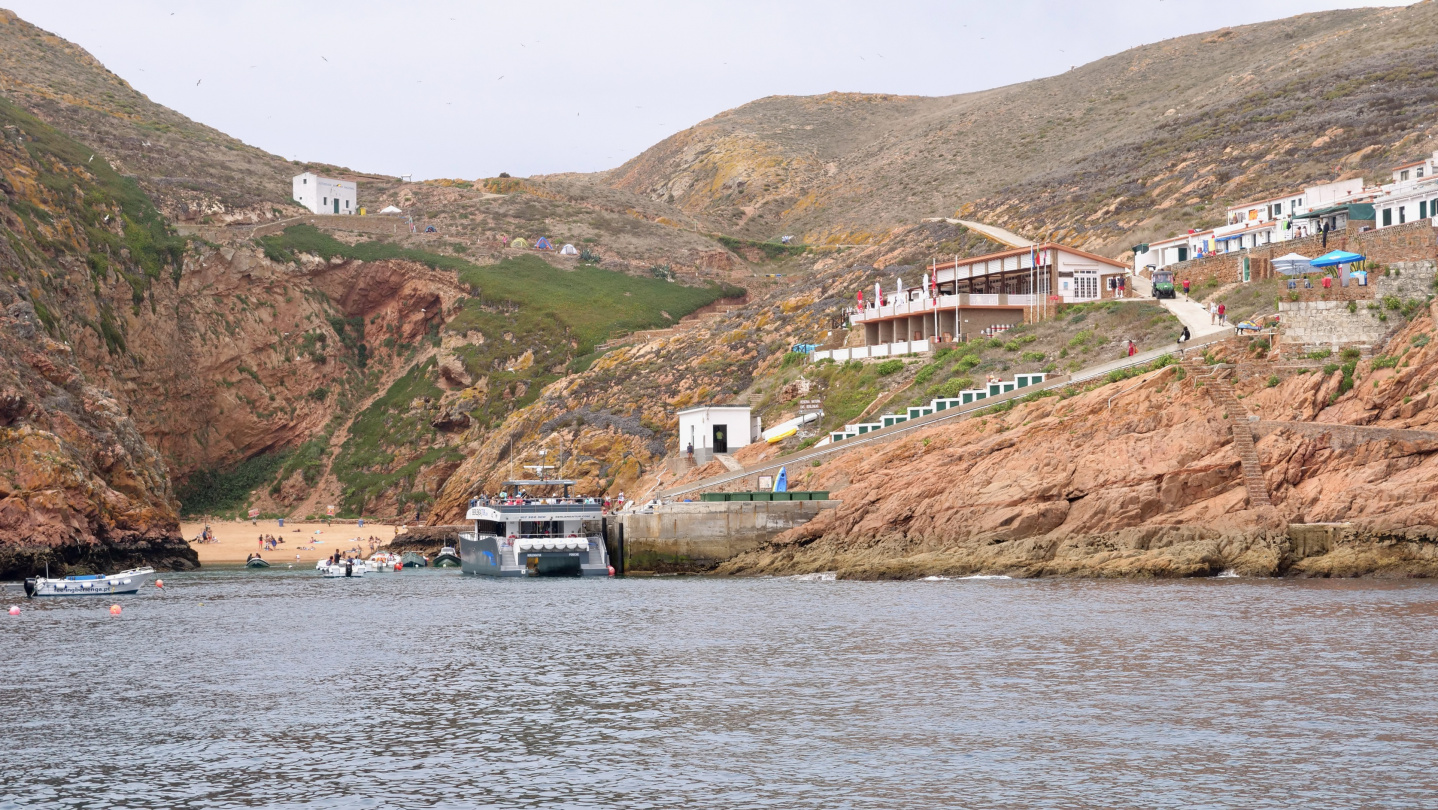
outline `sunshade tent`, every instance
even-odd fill
[[[565,244],[559,252],[563,255],[578,255],[577,249],[571,244]]]
[[[389,205],[384,208],[379,212],[382,214],[396,214],[403,213],[401,209],[393,205]]]
[[[1297,275],[1311,272],[1314,268],[1308,258],[1296,253],[1291,253],[1272,260],[1273,267],[1280,273],[1287,275]]]
[[[553,248],[552,243],[545,237],[540,237],[534,244],[534,248],[541,250],[552,250]]]
[[[1313,267],[1319,268],[1330,267],[1362,261],[1365,257],[1359,254],[1340,250],[1336,250],[1312,260],[1310,263]]]
[[[528,242],[522,238],[516,238],[510,243],[510,247],[523,249],[529,247]]]

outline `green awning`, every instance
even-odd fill
[[[1149,249],[1149,244],[1141,244],[1133,246],[1132,251],[1136,254],[1141,254],[1147,252]]]
[[[1342,212],[1346,212],[1350,220],[1371,220],[1375,218],[1374,205],[1365,203],[1354,203],[1331,206],[1304,214],[1296,215],[1293,219],[1301,219],[1318,218]]]

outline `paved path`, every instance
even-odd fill
[[[999,242],[1015,248],[1034,246],[1035,242],[1001,227],[989,225],[975,221],[941,217],[937,218],[926,219],[925,221],[941,221],[951,224],[958,224],[983,234]]]
[[[1213,324],[1206,306],[1185,297],[1181,293],[1174,299],[1156,299],[1159,304],[1170,311],[1187,327],[1194,338],[1231,329],[1231,325]],[[1140,298],[1152,298],[1151,281],[1141,276],[1131,275],[1127,277]]]

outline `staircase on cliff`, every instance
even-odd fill
[[[1250,506],[1255,509],[1273,508],[1255,446],[1249,412],[1235,396],[1229,378],[1231,369],[1224,367],[1205,368],[1198,360],[1183,360],[1184,367],[1197,383],[1201,382],[1204,388],[1215,403],[1223,407],[1232,421],[1231,431],[1235,450],[1240,459],[1242,472]]]

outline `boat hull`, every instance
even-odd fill
[[[430,562],[430,567],[445,568],[461,567],[461,560],[457,555],[445,554],[439,554]]]
[[[264,560],[256,559],[251,559],[246,564],[246,568],[266,568],[270,567],[270,563]]]
[[[569,538],[568,546],[586,546],[582,549],[570,548],[549,549],[526,546],[525,542],[499,538],[493,535],[465,535],[460,540],[461,572],[468,575],[494,577],[609,577],[607,556],[603,542],[597,535],[586,538]]]

